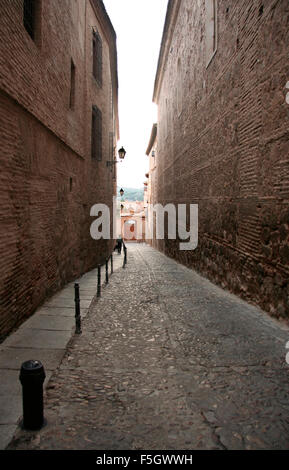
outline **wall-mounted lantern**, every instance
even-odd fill
[[[126,152],[124,148],[122,147],[120,148],[118,152],[120,160],[123,160],[125,158]]]
[[[124,148],[122,147],[118,150],[119,160],[118,162],[118,160],[108,161],[106,163],[107,167],[115,164],[118,163],[124,159],[126,154],[126,152]]]

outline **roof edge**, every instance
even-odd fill
[[[157,123],[154,123],[152,129],[150,139],[146,152],[146,155],[149,155],[152,148],[156,139],[157,133]]]
[[[163,32],[158,62],[155,80],[154,87],[153,98],[153,102],[157,104],[159,96],[160,87],[162,82],[164,66],[167,58],[177,18],[181,2],[181,0],[169,0],[167,10]]]

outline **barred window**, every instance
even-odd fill
[[[102,86],[102,43],[101,38],[97,31],[94,31],[93,34],[93,75],[97,81],[100,86]]]
[[[168,136],[169,130],[169,102],[167,98],[165,100],[165,121],[164,119],[165,125],[165,138],[169,137]]]
[[[208,66],[215,54],[217,49],[217,0],[206,0],[206,65]]]
[[[95,160],[101,161],[102,159],[102,114],[98,107],[97,106],[93,106],[92,111],[92,128],[91,151],[91,155],[92,159],[97,159]]]
[[[182,73],[182,69],[181,62],[180,58],[178,58],[177,67],[177,84],[176,88],[177,96],[177,109],[178,115],[180,115],[182,111],[183,103],[183,88]]]
[[[113,119],[113,111],[114,113],[113,104],[113,89],[112,84],[111,82],[110,93],[110,118]]]
[[[71,62],[70,81],[70,94],[69,107],[72,109],[74,109],[75,101],[75,79],[76,71],[75,66],[72,59],[71,58]]]
[[[113,144],[114,140],[114,134],[115,133],[111,132],[109,134],[109,157],[112,162],[114,159],[114,148]]]

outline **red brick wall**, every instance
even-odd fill
[[[115,187],[111,170],[105,165],[109,157],[109,133],[116,127],[111,111],[112,68],[111,63],[111,39],[105,19],[92,8],[90,1],[61,0],[47,0],[42,2],[41,43],[33,41],[23,27],[22,16],[22,0],[0,0],[0,163],[1,167],[0,180],[0,340],[32,313],[47,297],[67,283],[93,267],[111,252],[113,241],[94,241],[90,236],[90,226],[93,220],[90,216],[91,205],[102,201],[111,206]],[[91,110],[94,103],[102,110],[103,126],[103,157],[101,162],[91,161]],[[98,87],[92,75],[92,25],[96,25],[103,41],[103,88]],[[76,88],[74,109],[69,108],[71,58],[76,66]]]
[[[287,0],[273,1],[218,1],[218,45],[216,54],[207,68],[205,60],[205,1],[194,2],[182,0],[167,58],[159,95],[157,188],[154,194],[154,202],[199,204],[199,247],[193,252],[178,251],[178,244],[170,240],[155,243],[159,248],[169,255],[194,268],[215,282],[248,300],[258,304],[273,315],[288,318],[289,232],[289,108],[285,101],[286,83],[289,79],[288,51],[289,35],[289,5]],[[177,111],[177,87],[181,87],[183,98],[181,115]],[[177,74],[178,59],[181,64],[181,73]],[[168,132],[166,136],[166,120],[168,124]]]

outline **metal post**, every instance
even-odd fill
[[[107,258],[105,264],[106,278],[106,283],[107,285],[109,281],[108,272],[108,260]]]
[[[97,293],[97,297],[100,297],[101,295],[101,265],[98,265],[98,278]]]
[[[113,272],[113,254],[111,254],[111,275]]]
[[[23,415],[23,420],[22,425],[24,429],[31,430],[38,430],[44,425],[43,406],[43,384],[45,377],[45,373],[44,368],[41,362],[36,360],[30,360],[23,363],[21,367],[19,378],[22,385]]]
[[[124,253],[123,268],[125,268],[125,266],[127,263],[127,249],[125,245],[123,245]]]
[[[74,286],[75,290],[75,321],[76,325],[75,334],[81,334],[81,324],[80,305],[79,286],[78,282],[77,284],[76,282]]]

